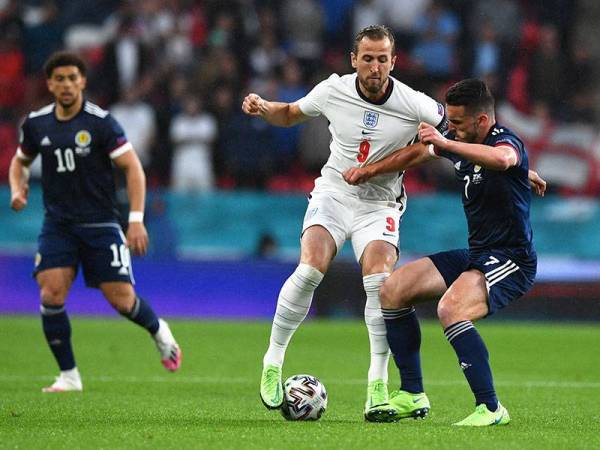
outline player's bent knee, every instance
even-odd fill
[[[42,286],[40,293],[40,299],[42,304],[49,306],[61,306],[64,304],[66,296],[66,289],[56,286]]]
[[[460,312],[457,303],[449,299],[443,299],[438,303],[437,310],[437,315],[440,322],[445,327],[450,325],[460,320],[464,320],[459,317]]]
[[[387,279],[380,288],[380,292],[381,306],[387,309],[396,309],[403,306],[402,304],[402,300],[398,294],[394,283]]]
[[[135,302],[135,292],[130,284],[117,283],[114,285],[110,284],[101,286],[104,296],[115,310],[122,314],[126,314],[130,312]]]

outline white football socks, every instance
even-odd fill
[[[388,379],[388,364],[390,352],[387,340],[385,322],[382,315],[380,297],[380,289],[382,285],[389,276],[388,272],[363,276],[363,284],[366,294],[366,301],[364,313],[366,326],[367,326],[370,344],[370,365],[368,373],[368,382],[380,379],[387,383]]]
[[[263,365],[274,365],[282,367],[286,350],[292,336],[309,311],[314,292],[322,280],[324,275],[316,269],[306,264],[301,263],[283,285],[279,295],[271,332],[269,347],[263,359]]]

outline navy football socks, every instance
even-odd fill
[[[498,402],[493,383],[491,368],[489,362],[489,354],[485,345],[481,337],[471,321],[461,321],[449,326],[444,331],[446,337],[454,349],[458,357],[459,363],[475,397],[476,405],[484,403],[490,411],[496,411],[498,407]]]
[[[71,328],[68,316],[65,310],[64,306],[51,306],[42,304],[40,308],[43,328],[44,333],[49,346],[58,364],[61,371],[72,370],[75,366],[75,362],[71,342]]]
[[[120,313],[133,322],[145,328],[153,335],[159,330],[159,323],[158,318],[149,304],[140,297],[136,295],[133,307],[129,313]]]
[[[393,309],[388,309],[382,308],[382,313],[385,321],[388,343],[393,355],[396,364],[400,372],[401,384],[400,389],[412,393],[419,393],[424,392],[423,385],[420,358],[421,332],[419,324],[414,307],[409,308]]]

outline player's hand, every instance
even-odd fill
[[[346,182],[351,185],[358,185],[363,183],[369,180],[373,176],[370,170],[366,167],[358,168],[360,167],[352,167],[343,172],[343,177]]]
[[[147,251],[149,241],[147,232],[143,223],[141,222],[130,222],[128,227],[127,234],[127,244],[132,253],[136,255],[144,255]]]
[[[418,134],[420,142],[427,144],[432,144],[437,147],[445,148],[447,140],[436,128],[429,124],[421,122],[418,128]]]
[[[260,116],[265,110],[265,100],[258,95],[253,93],[251,93],[243,99],[242,109],[244,113],[255,116]]]
[[[529,180],[532,190],[539,196],[543,197],[545,193],[547,185],[546,181],[540,177],[538,173],[532,170],[529,170],[528,175]]]
[[[15,211],[19,211],[25,208],[27,204],[28,193],[29,191],[29,186],[25,183],[20,189],[16,191],[11,194],[11,200],[10,204],[11,208]]]

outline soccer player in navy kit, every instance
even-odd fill
[[[82,391],[82,382],[75,361],[71,344],[71,328],[64,301],[81,264],[87,286],[100,289],[111,305],[121,314],[149,331],[160,353],[162,364],[170,371],[176,371],[181,363],[181,352],[166,322],[158,318],[148,303],[135,294],[129,249],[142,256],[147,250],[148,238],[143,222],[145,194],[145,176],[139,160],[121,127],[108,112],[84,99],[83,93],[86,83],[86,66],[76,54],[60,52],[51,56],[44,66],[48,90],[55,96],[55,102],[29,115],[22,126],[19,146],[10,166],[11,207],[17,212],[26,207],[28,194],[28,167],[39,153],[42,159],[42,185],[45,211],[44,224],[39,238],[34,273],[40,289],[42,323],[45,336],[61,372],[52,385],[42,390],[46,392]],[[126,237],[119,226],[112,163],[125,173],[130,204],[129,224]]]
[[[401,389],[390,400],[389,405],[380,406],[379,421],[393,421],[414,415],[414,403],[424,405],[421,416],[428,414],[429,403],[424,392],[420,364],[420,330],[413,304],[439,297],[437,312],[447,338],[457,354],[460,366],[475,396],[476,412],[454,425],[465,426],[507,425],[510,420],[507,410],[499,403],[495,392],[487,348],[472,322],[493,314],[527,292],[533,284],[536,273],[537,259],[533,244],[529,213],[531,198],[531,184],[538,194],[543,195],[546,184],[536,173],[528,170],[528,157],[522,142],[513,132],[495,122],[494,99],[486,85],[478,79],[462,80],[450,88],[446,96],[446,107],[449,123],[448,135],[444,136],[432,126],[422,123],[419,127],[419,143],[404,149],[369,167],[348,169],[343,176],[351,184],[360,183],[376,174],[413,167],[434,157],[444,157],[453,161],[457,178],[463,183],[462,198],[469,231],[469,248],[441,252],[409,263],[396,270],[382,286],[381,300],[388,341],[401,375]]]

